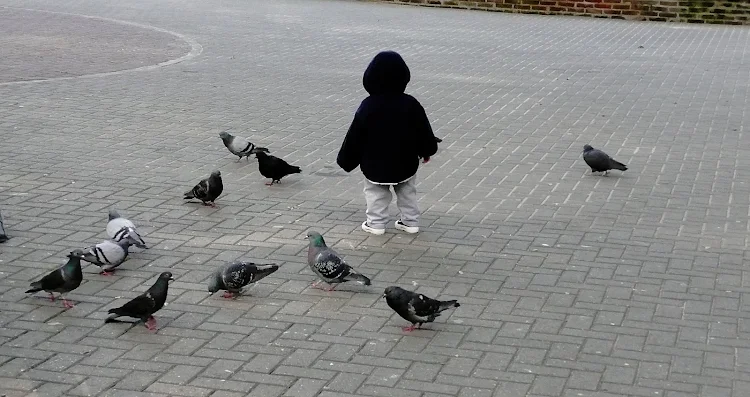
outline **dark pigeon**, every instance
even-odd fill
[[[460,305],[456,300],[446,301],[439,301],[411,291],[406,290],[396,286],[390,286],[385,289],[383,296],[386,300],[388,306],[403,318],[411,323],[411,326],[402,329],[408,332],[412,331],[416,328],[421,328],[422,324],[432,322],[439,316],[441,312],[453,307],[460,307]]]
[[[223,191],[223,184],[220,171],[213,171],[209,177],[202,180],[189,191],[184,193],[184,199],[198,199],[202,201],[204,205],[216,206],[214,202],[221,194]]]
[[[589,145],[585,145],[583,151],[583,158],[587,165],[590,167],[592,172],[604,172],[605,176],[613,169],[624,171],[628,169],[626,165],[614,160],[604,152]]]
[[[100,275],[109,276],[113,274],[115,269],[124,262],[128,255],[129,242],[125,240],[117,242],[110,240],[106,240],[95,245],[83,249],[84,253],[82,257],[84,261],[89,262],[98,266],[102,269]]]
[[[333,290],[336,285],[349,281],[354,281],[367,286],[372,285],[369,278],[357,272],[350,266],[332,249],[327,247],[322,235],[314,231],[307,234],[309,240],[308,255],[308,264],[313,272],[324,282],[332,286],[327,291]],[[318,288],[319,281],[316,281],[312,286]]]
[[[275,183],[280,183],[282,178],[288,175],[296,173],[301,173],[301,168],[296,166],[292,166],[282,159],[268,154],[264,152],[257,152],[256,156],[259,162],[259,171],[264,177],[272,179],[270,183],[266,183],[269,187]]]
[[[109,210],[109,220],[106,227],[106,232],[109,238],[117,242],[125,240],[127,241],[129,245],[134,245],[139,248],[146,249],[148,248],[145,242],[137,231],[133,222],[123,217],[115,210]]]
[[[3,222],[2,215],[0,212],[0,243],[6,242],[9,238],[6,233]]]
[[[117,322],[124,322],[116,318],[123,317],[129,317],[138,319],[138,321],[134,322],[131,328],[142,321],[146,327],[152,331],[156,331],[156,321],[153,315],[164,306],[167,297],[169,281],[174,280],[171,272],[163,272],[152,286],[147,291],[128,302],[121,307],[108,310],[109,316],[104,323]]]
[[[69,309],[74,306],[65,298],[64,294],[74,290],[80,286],[83,277],[80,261],[83,255],[83,250],[74,250],[67,256],[69,259],[67,263],[43,277],[39,280],[30,284],[31,288],[25,293],[34,293],[42,290],[50,294],[50,300],[54,302],[54,292],[58,292],[63,301],[64,307]]]
[[[219,135],[227,149],[233,154],[239,157],[238,162],[244,157],[249,161],[249,156],[261,151],[265,152],[269,152],[268,148],[258,147],[249,141],[233,135],[226,131],[219,134]]]
[[[223,298],[235,298],[241,294],[242,288],[250,284],[258,281],[273,273],[279,269],[279,266],[275,264],[259,265],[247,262],[234,262],[220,267],[212,274],[209,280],[208,290],[211,295],[220,290],[225,290]]]

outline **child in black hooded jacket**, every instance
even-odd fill
[[[421,157],[425,163],[437,152],[437,142],[423,107],[413,96],[403,93],[410,79],[410,70],[398,53],[391,51],[379,52],[372,60],[363,75],[363,86],[370,95],[360,104],[337,157],[337,164],[348,173],[359,166],[365,177],[364,195],[367,203],[366,219],[361,228],[371,234],[382,235],[389,220],[388,208],[392,199],[391,186],[395,192],[401,217],[394,226],[398,229],[410,233],[418,233],[420,212],[417,205],[416,175]]]

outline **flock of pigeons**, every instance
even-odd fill
[[[116,210],[111,210],[105,231],[109,239],[92,246],[70,252],[67,263],[31,284],[27,293],[46,292],[50,294],[50,300],[55,301],[55,292],[59,293],[65,308],[73,308],[72,304],[65,298],[65,294],[78,288],[83,278],[81,260],[101,267],[100,275],[110,275],[126,260],[131,246],[148,249],[147,245],[137,230],[134,223],[123,217]],[[367,286],[371,285],[371,280],[348,265],[337,252],[327,246],[321,233],[311,231],[306,235],[309,241],[307,263],[319,279],[312,286],[317,288],[321,281],[329,285],[326,291],[331,291],[339,284],[351,281]],[[443,311],[461,305],[455,300],[441,301],[395,286],[388,286],[383,295],[389,307],[412,324],[403,331],[411,331],[425,323],[433,322]],[[170,272],[163,272],[148,290],[120,307],[111,309],[105,322],[121,322],[120,317],[134,318],[131,328],[142,321],[149,330],[156,330],[156,321],[152,315],[162,308],[166,301],[169,282],[175,279]],[[280,267],[275,264],[261,264],[239,261],[220,266],[209,278],[208,290],[211,295],[221,290],[225,291],[223,297],[236,299],[247,285],[254,283],[277,271]],[[301,169],[269,154],[269,150],[223,131],[220,136],[226,148],[240,159],[255,154],[259,162],[260,173],[271,180],[269,186],[279,182],[284,176],[294,173],[300,173]],[[206,205],[216,206],[214,202],[224,190],[220,171],[215,171],[207,178],[202,180],[191,190],[185,193],[185,199],[199,199]],[[583,159],[593,172],[603,172],[605,177],[611,169],[626,171],[627,167],[600,150],[585,144],[583,152]]]
[[[147,244],[138,232],[134,223],[123,217],[116,210],[111,210],[105,230],[109,239],[87,248],[73,250],[68,256],[68,262],[30,285],[26,293],[46,292],[50,294],[50,301],[55,301],[55,293],[59,293],[65,308],[72,308],[73,304],[66,299],[65,294],[79,287],[83,278],[81,260],[101,267],[100,275],[111,275],[127,258],[131,246],[148,249]],[[309,241],[307,263],[319,279],[312,286],[332,292],[338,284],[351,281],[367,286],[371,285],[371,280],[351,267],[338,253],[326,245],[324,238],[320,233],[312,231],[306,235]],[[156,321],[153,315],[165,305],[170,281],[175,280],[171,272],[163,272],[149,289],[120,307],[109,309],[105,322],[130,322],[132,327],[142,322],[149,330],[156,331]],[[425,323],[433,322],[443,311],[461,305],[455,300],[441,301],[395,286],[388,286],[383,295],[389,307],[411,324],[405,331],[411,331]],[[211,295],[221,290],[225,291],[224,298],[236,299],[242,292],[243,288],[277,271],[280,267],[275,264],[261,264],[239,261],[219,266],[208,279],[208,290]],[[246,140],[222,131],[220,137],[229,151],[241,159],[255,154],[259,162],[260,173],[271,180],[269,186],[279,182],[286,175],[302,172],[300,168],[289,164],[280,158],[270,155],[267,148],[258,147]],[[184,195],[184,199],[199,199],[206,205],[215,206],[215,201],[224,190],[220,171],[214,171]],[[119,317],[130,317],[137,321],[121,321]],[[330,287],[318,287],[321,281]]]

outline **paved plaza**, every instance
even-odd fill
[[[124,0],[118,1],[0,0],[0,206],[10,240],[0,246],[0,396],[186,396],[601,397],[750,397],[750,274],[746,271],[750,209],[750,28],[503,14],[330,0]],[[418,172],[423,231],[411,236],[390,227],[384,236],[367,235],[359,227],[365,215],[361,172],[345,173],[336,166],[335,156],[364,92],[361,75],[373,55],[387,48],[401,53],[413,72],[407,92],[421,100],[442,143],[438,154]],[[151,249],[135,249],[113,277],[99,276],[97,266],[85,265],[83,284],[68,296],[77,306],[69,310],[39,294],[25,295],[29,283],[64,262],[69,251],[103,241],[108,209],[116,208],[136,223]],[[344,285],[329,293],[309,287],[314,278],[306,264],[307,230],[318,230],[348,262],[373,279],[372,286]],[[156,314],[159,332],[103,322],[108,310],[146,290],[162,270],[174,273],[166,307]],[[392,284],[443,299],[458,299],[461,306],[409,335],[400,329],[408,324],[387,307],[381,293]],[[282,266],[235,301],[207,295],[207,277],[218,265],[239,259]],[[217,136],[224,130],[246,137],[304,170],[268,188],[255,159],[236,161]],[[181,193],[218,168],[226,186],[216,209],[182,202]],[[584,143],[601,148],[630,168],[606,177],[592,175],[580,157]]]

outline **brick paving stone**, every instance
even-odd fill
[[[0,5],[0,154],[0,208],[11,240],[0,245],[0,392],[4,396],[51,395],[265,397],[292,396],[536,396],[746,396],[750,328],[746,292],[750,196],[748,138],[750,32],[744,27],[661,24],[414,8],[355,1],[230,0],[173,4],[128,0],[114,3],[5,0]],[[359,171],[347,175],[335,165],[335,155],[356,108],[365,95],[360,76],[372,56],[383,48],[399,50],[411,68],[410,92],[422,102],[442,143],[438,154],[418,172],[423,231],[413,236],[390,229],[382,236],[369,236],[359,229],[364,209]],[[64,262],[64,254],[103,239],[107,210],[114,207],[136,222],[151,249],[134,249],[113,278],[102,278],[91,265],[84,266],[84,282],[68,297],[78,303],[74,309],[24,294],[29,282]],[[373,287],[345,285],[329,293],[308,288],[314,277],[305,264],[305,231],[316,228],[346,259],[373,279]],[[157,314],[159,332],[102,322],[107,310],[146,290],[159,272],[174,272],[167,306]],[[463,304],[408,336],[399,328],[407,324],[380,299],[387,285],[398,285]],[[280,264],[281,270],[251,287],[236,301],[206,294],[206,282],[214,267],[237,259]],[[301,166],[304,172],[268,189],[254,159],[235,161],[216,136],[227,129]],[[182,202],[180,194],[214,169],[221,169],[226,189],[216,209]],[[607,177],[591,176],[580,157],[583,144],[601,147],[630,168]]]

